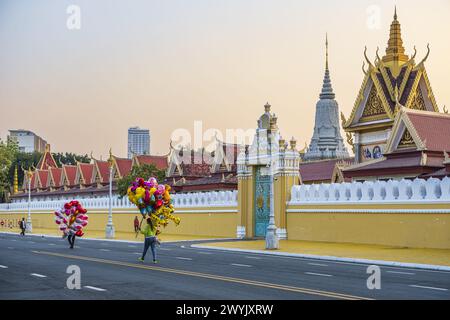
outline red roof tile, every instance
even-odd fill
[[[336,163],[342,161],[342,159],[331,159],[333,160],[328,160],[308,162],[304,162],[300,163],[299,171],[301,176],[302,182],[308,182],[319,181],[332,180],[333,173]],[[353,161],[353,159],[345,159],[349,161]]]
[[[59,187],[61,186],[61,182],[62,168],[50,168],[49,171],[50,171],[50,175],[53,181],[55,187]]]
[[[119,172],[119,175],[122,177],[126,176],[131,170],[132,166],[132,160],[130,159],[120,158],[114,157],[115,161],[117,165],[117,168]]]
[[[146,164],[152,164],[156,166],[159,170],[163,170],[167,169],[168,165],[167,156],[163,156],[145,155],[138,155],[136,157],[138,161],[139,165]]]
[[[58,166],[54,159],[49,151],[46,151],[41,158],[37,166],[37,169],[44,170],[48,170],[49,167],[58,167]]]
[[[40,184],[39,187],[42,188],[46,188],[47,186],[48,175],[49,171],[47,170],[38,170],[37,172]]]
[[[75,185],[75,180],[76,176],[77,166],[69,165],[63,165],[64,174],[68,182],[68,185],[71,186]]]
[[[414,127],[421,140],[425,142],[426,150],[437,151],[450,151],[450,115],[441,113],[431,112],[426,112],[424,111],[420,112],[409,110],[405,110],[407,115]]]
[[[105,183],[109,182],[109,163],[106,161],[102,161],[96,160],[95,163],[97,168],[97,172],[100,177],[101,181],[101,182]]]
[[[79,163],[79,165],[81,172],[86,184],[91,184],[93,179],[94,165],[95,164],[85,163]]]

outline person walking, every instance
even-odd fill
[[[141,230],[141,233],[145,235],[144,248],[142,256],[143,257],[139,257],[138,260],[143,262],[145,258],[145,256],[150,246],[153,258],[153,262],[155,263],[159,262],[156,259],[156,243],[157,245],[156,231],[157,229],[154,223],[150,217],[146,219],[147,223],[143,230]]]
[[[25,236],[26,224],[25,220],[23,217],[19,224],[20,230],[21,228],[21,232],[20,234],[21,236]]]
[[[75,239],[76,235],[74,231],[70,230],[68,236],[68,241],[70,245],[70,249],[73,249],[74,247]]]
[[[135,233],[138,233],[139,231],[139,224],[140,226],[139,220],[137,216],[135,216],[134,223],[134,229]]]

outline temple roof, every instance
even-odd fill
[[[50,151],[50,145],[48,144],[47,143],[44,154],[41,158],[37,166],[37,169],[42,170],[46,170],[50,167],[58,167],[58,166]]]
[[[131,171],[132,167],[132,160],[130,159],[124,158],[120,158],[113,156],[117,171],[118,171],[119,177],[123,177],[125,176]]]
[[[60,187],[61,186],[61,182],[62,168],[49,168],[50,178],[56,188]]]
[[[152,164],[156,166],[159,170],[166,170],[168,166],[168,157],[167,155],[163,156],[149,155],[135,155],[133,158],[133,164],[137,165],[146,164]]]
[[[357,131],[364,127],[372,127],[376,124],[384,126],[391,126],[396,114],[401,107],[420,110],[439,112],[424,65],[430,53],[429,49],[422,61],[416,65],[415,58],[417,51],[409,58],[405,53],[401,37],[400,24],[395,13],[391,28],[386,55],[380,58],[377,51],[374,64],[367,57],[365,50],[364,54],[368,66],[368,70],[363,69],[365,76],[350,117],[345,121],[344,128],[348,131]]]
[[[347,159],[334,159],[317,161],[307,162],[301,162],[299,168],[302,183],[308,183],[324,181],[331,181],[336,164],[343,161],[350,163],[355,159],[349,158]]]
[[[85,183],[85,184],[89,184],[93,182],[94,166],[94,164],[86,163],[81,163],[79,162],[78,164],[79,172]]]

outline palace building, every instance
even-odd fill
[[[402,40],[400,23],[397,18],[397,13],[395,10],[394,19],[390,27],[390,34],[385,55],[381,58],[376,51],[376,60],[372,63],[367,56],[367,47],[363,54],[368,65],[366,69],[363,63],[364,78],[352,111],[348,119],[344,119],[344,130],[354,136],[355,159],[357,164],[381,158],[386,149],[386,145],[392,130],[395,117],[402,107],[411,109],[435,112],[439,112],[431,87],[424,64],[430,53],[429,46],[426,56],[417,64],[415,60],[416,52],[410,57],[406,55]]]
[[[401,35],[401,28],[395,12],[393,21],[390,28],[390,35],[385,55],[380,58],[377,51],[377,57],[373,65],[368,58],[365,50],[365,58],[368,64],[368,69],[363,69],[365,75],[362,86],[349,119],[344,121],[344,129],[349,133],[354,135],[355,165],[342,169],[345,179],[356,180],[393,179],[421,177],[426,178],[435,175],[446,175],[445,167],[446,155],[450,150],[449,138],[450,132],[450,116],[445,113],[440,113],[434,97],[424,64],[430,54],[430,48],[425,56],[417,65],[415,61],[416,49],[412,57],[406,56]]]

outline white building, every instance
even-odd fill
[[[19,151],[22,152],[31,153],[36,151],[44,153],[47,142],[43,139],[31,131],[27,130],[20,129],[18,130],[9,130],[10,134],[9,137],[17,142],[19,147]]]
[[[128,129],[128,158],[131,159],[135,155],[150,155],[150,133],[148,129],[141,129],[138,127],[132,127]]]

